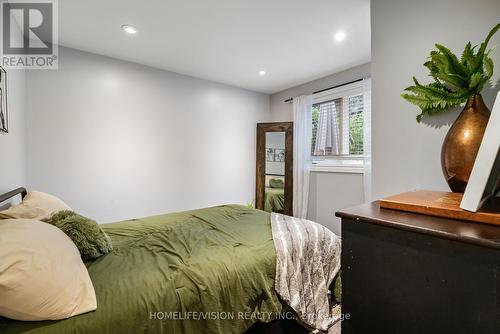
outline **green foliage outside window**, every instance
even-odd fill
[[[349,147],[350,155],[363,155],[363,139],[364,135],[363,130],[363,114],[361,113],[350,116],[349,132],[349,137],[350,143]]]
[[[364,149],[363,138],[364,140],[364,112],[363,95],[357,95],[349,98],[349,155],[363,155]]]

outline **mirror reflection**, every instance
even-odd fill
[[[273,122],[271,123],[257,123],[256,168],[256,177],[255,208],[269,212],[283,213],[286,215],[293,216],[293,122]]]
[[[264,211],[271,212],[283,213],[285,205],[285,154],[285,132],[266,132],[265,145],[266,152],[265,171],[265,198]]]

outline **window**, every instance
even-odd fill
[[[352,84],[315,94],[313,98],[312,121],[312,143],[311,152],[313,163],[318,166],[346,166],[362,169],[363,164],[364,136],[364,103],[362,82]]]

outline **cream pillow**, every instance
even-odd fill
[[[9,218],[18,219],[23,218],[28,219],[45,220],[51,217],[51,215],[59,211],[66,210],[71,210],[71,208],[61,200],[58,198],[49,194],[37,191],[30,191],[25,197],[21,203],[6,210],[0,211],[0,218],[9,219]]]
[[[24,219],[6,219],[0,221],[0,315],[6,317],[17,320],[30,321],[63,319],[80,314],[95,310],[97,306],[95,292],[87,270],[80,257],[80,253],[69,237],[56,227],[40,221]]]

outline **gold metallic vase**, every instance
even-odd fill
[[[464,192],[466,187],[481,143],[490,114],[489,110],[485,104],[480,94],[476,94],[468,99],[465,107],[450,129],[445,138],[442,146],[441,157],[442,169],[447,182],[453,192]]]

